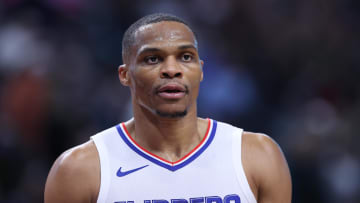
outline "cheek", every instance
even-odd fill
[[[198,88],[200,84],[201,81],[202,71],[200,68],[195,68],[197,69],[191,69],[193,70],[189,71],[188,76],[189,74],[189,81],[192,87],[194,88]]]
[[[189,87],[191,91],[190,93],[191,99],[192,100],[196,100],[198,96],[200,85],[201,75],[202,73],[201,69],[197,68],[199,69],[193,69],[193,70],[188,72],[187,78]]]
[[[153,85],[154,75],[155,74],[148,71],[134,71],[132,74],[132,79],[133,89],[134,93],[139,96],[138,94],[141,93],[141,95],[143,95],[147,96],[151,94],[152,87]]]

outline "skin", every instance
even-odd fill
[[[129,57],[123,59],[125,63],[119,67],[119,79],[122,84],[129,87],[131,91],[134,116],[134,119],[126,123],[127,129],[136,142],[149,151],[169,161],[177,161],[193,149],[201,140],[205,134],[207,126],[207,121],[197,117],[196,101],[199,89],[199,85],[203,78],[202,66],[204,62],[199,59],[196,42],[192,31],[186,26],[177,22],[160,22],[141,27],[135,34],[136,43],[130,51]],[[258,202],[263,203],[291,203],[291,180],[288,166],[279,146],[270,138],[266,135],[248,132],[243,132],[242,160],[245,172],[252,191]],[[65,152],[56,160],[48,176],[45,191],[45,203],[52,203],[65,202],[72,203],[85,203],[96,202],[100,184],[100,167],[99,157],[93,140]],[[167,99],[160,97],[157,93],[158,88],[164,85],[172,83],[187,88],[187,92],[183,97],[175,99]],[[171,117],[162,115],[172,115],[178,112],[184,112],[186,109],[187,113],[184,117]]]

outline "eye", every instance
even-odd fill
[[[193,58],[193,56],[191,54],[187,53],[186,53],[182,55],[182,60],[186,62],[188,62],[192,60]]]
[[[159,57],[157,56],[149,56],[145,58],[145,62],[148,64],[157,64],[159,61]]]

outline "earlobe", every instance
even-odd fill
[[[118,76],[121,83],[122,84],[125,86],[129,86],[130,81],[129,76],[128,68],[126,64],[123,64],[119,66],[118,71]]]
[[[203,81],[203,69],[204,61],[202,60],[200,60],[201,69],[202,73],[201,71],[201,77],[200,81]]]
[[[203,68],[204,62],[203,60],[200,60],[201,68]]]

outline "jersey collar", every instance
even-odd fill
[[[205,151],[212,141],[215,135],[217,126],[217,122],[211,119],[208,119],[208,127],[205,135],[199,144],[192,150],[186,155],[180,159],[174,162],[169,161],[148,151],[137,143],[135,141],[128,132],[124,123],[122,123],[116,126],[118,132],[120,136],[129,147],[138,154],[148,160],[154,163],[171,171],[175,171],[187,165],[197,158],[201,154]]]

